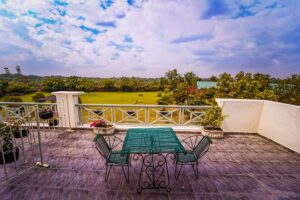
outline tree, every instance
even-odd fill
[[[295,104],[296,105],[300,105],[300,75],[295,74],[293,75],[292,75],[286,79],[282,80],[279,80],[277,85],[275,86],[274,91],[275,93],[278,97],[278,101],[285,103]]]
[[[216,92],[216,97],[223,98],[228,98],[232,97],[232,93],[233,85],[233,79],[230,74],[226,73],[222,73],[224,74],[221,74],[217,83]]]
[[[189,94],[188,91],[188,86],[184,83],[180,83],[176,86],[178,87],[173,91],[173,97],[175,101],[176,104],[181,104],[179,105],[185,104]]]
[[[218,78],[216,76],[212,75],[209,79],[209,81],[212,81],[217,82],[218,80]]]
[[[44,79],[42,83],[42,91],[46,91],[48,92],[64,90],[65,89],[64,82],[63,78],[59,77],[49,77],[45,79]]]
[[[8,82],[6,81],[1,81],[0,79],[0,97],[3,96],[7,93]]]
[[[182,78],[180,74],[177,71],[177,69],[172,69],[174,70],[171,70],[167,72],[166,71],[165,77],[167,78],[168,82],[168,84],[171,90],[177,89],[176,88],[178,83],[181,82],[182,82]]]
[[[76,90],[77,85],[78,83],[79,77],[75,76],[71,76],[64,79],[64,86],[66,90],[72,91]]]
[[[18,75],[21,75],[21,68],[18,64],[16,67],[16,70]]]
[[[184,82],[189,86],[196,85],[198,80],[199,80],[199,77],[195,74],[192,72],[186,72],[184,75]]]
[[[5,74],[8,75],[10,74],[10,72],[8,68],[9,67],[4,67]]]
[[[115,83],[116,82],[111,79],[105,79],[100,81],[99,80],[100,89],[103,91],[116,91]]]
[[[27,93],[32,92],[32,89],[28,86],[29,85],[22,82],[16,82],[10,81],[12,82],[9,82],[7,90],[8,93]]]

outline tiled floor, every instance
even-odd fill
[[[208,153],[199,161],[199,180],[195,178],[191,166],[184,167],[178,181],[174,177],[174,167],[170,159],[169,163],[170,183],[172,190],[169,194],[166,190],[145,190],[140,195],[136,193],[141,161],[134,161],[130,170],[130,183],[126,183],[121,168],[113,168],[110,175],[108,182],[104,182],[105,164],[103,159],[94,147],[92,140],[94,136],[91,131],[78,131],[71,133],[59,131],[58,133],[43,139],[44,143],[43,147],[46,162],[52,166],[48,169],[44,169],[35,167],[16,177],[0,187],[0,200],[25,199],[71,199],[186,199],[300,199],[300,155],[289,151],[274,143],[256,135],[227,135],[224,139],[214,140]],[[188,135],[179,135],[180,140]]]

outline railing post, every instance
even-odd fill
[[[49,165],[44,163],[43,154],[42,148],[42,144],[40,143],[42,143],[41,138],[40,129],[39,118],[39,114],[38,105],[35,106],[36,122],[37,127],[38,139],[39,150],[40,156],[40,162],[37,162],[36,164],[37,166],[46,168],[50,167]]]
[[[62,121],[61,126],[64,127],[68,128],[70,132],[72,128],[76,128],[78,124],[80,118],[79,117],[79,110],[76,104],[78,104],[78,96],[82,94],[84,94],[84,92],[80,92],[61,91],[57,92],[50,93],[56,96],[56,98],[58,115]]]

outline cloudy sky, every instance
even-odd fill
[[[162,76],[168,70],[175,68],[180,72],[192,71],[202,77],[207,77],[213,74],[217,75],[223,72],[235,73],[239,71],[268,73],[277,77],[285,77],[294,73],[300,73],[300,0],[164,0],[47,0],[0,0],[0,68],[8,67],[13,73],[16,65],[20,65],[24,74],[49,75],[69,75],[103,77],[124,76],[157,77]]]

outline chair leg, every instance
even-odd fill
[[[123,165],[122,168],[122,169],[126,182],[129,183],[129,165],[127,165],[127,177],[126,174],[124,167]]]
[[[111,165],[106,165],[105,179],[105,182],[107,182],[110,172],[110,171],[112,167]]]
[[[177,167],[178,163],[176,161],[175,166],[175,179],[177,180],[181,172],[183,164],[182,166],[180,163],[180,167],[178,172]]]
[[[198,180],[198,163],[194,164],[193,162],[192,166],[193,170],[197,180]]]

